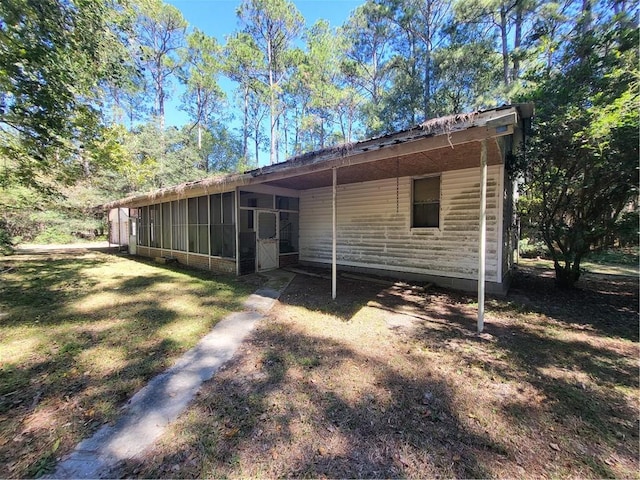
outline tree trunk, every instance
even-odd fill
[[[574,288],[575,284],[579,279],[580,275],[580,259],[576,259],[573,263],[568,263],[563,266],[557,261],[554,261],[554,265],[556,277],[556,285],[560,288]]]
[[[249,99],[248,101],[249,93],[249,88],[245,84],[244,91],[244,95],[243,118],[243,157],[248,160],[248,135],[249,137],[248,128],[248,113]]]
[[[427,1],[426,29],[425,36],[426,41],[425,44],[426,48],[425,57],[425,73],[423,97],[424,117],[423,121],[430,119],[432,114],[430,106],[431,92],[432,88],[431,84],[432,76],[432,61],[431,57],[433,46],[432,47],[431,14],[431,2]]]
[[[500,9],[500,25],[501,39],[502,49],[503,71],[503,76],[505,87],[510,86],[509,66],[508,43],[507,18],[507,13],[506,8],[503,4]],[[509,100],[507,98],[507,103]]]
[[[520,52],[519,50],[521,45],[522,37],[523,10],[521,2],[518,2],[516,6],[515,28],[514,41],[514,57],[513,62],[512,81],[516,81],[519,77],[520,65]]]
[[[267,42],[267,57],[269,73],[270,107],[270,164],[277,163],[277,141],[276,116],[275,93],[274,87],[273,52],[271,41],[270,38]]]

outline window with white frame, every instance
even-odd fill
[[[440,225],[440,190],[441,176],[434,176],[432,177],[413,179],[412,198],[412,228],[438,228]]]

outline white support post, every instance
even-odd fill
[[[337,295],[337,227],[337,168],[332,168],[333,178],[332,201],[332,299],[335,299]]]
[[[240,266],[240,233],[241,229],[240,220],[240,192],[239,187],[236,187],[234,193],[234,198],[235,210],[234,214],[235,216],[235,226],[234,224],[236,243],[235,241],[236,251],[235,257],[236,265],[236,275],[240,276],[241,271]]]
[[[117,225],[118,231],[118,246],[119,248],[122,244],[121,233],[121,213],[122,209],[120,206],[117,210],[118,214],[118,227]]]
[[[480,169],[481,170],[480,187],[480,208],[479,231],[479,247],[478,256],[479,260],[478,269],[478,310],[477,329],[478,333],[482,333],[484,325],[485,280],[485,264],[486,242],[486,208],[487,186],[487,153],[486,140],[482,139],[481,144]]]

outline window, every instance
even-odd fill
[[[266,194],[243,191],[240,191],[240,207],[258,208],[273,209],[274,205],[274,196],[270,194]]]
[[[210,218],[211,222],[210,233],[211,256],[220,256],[230,258],[235,258],[235,192],[229,192],[229,193],[210,195]]]
[[[299,214],[291,212],[279,212],[280,222],[279,242],[280,244],[280,253],[293,253],[298,252],[299,238]]]
[[[288,210],[299,211],[299,199],[294,197],[276,196],[276,208],[280,210]]]
[[[160,247],[160,234],[161,230],[160,213],[160,204],[149,205],[149,234],[150,232],[149,245],[151,247]]]
[[[413,200],[412,227],[417,228],[426,228],[439,227],[440,197],[440,177],[429,177],[413,180]]]
[[[149,246],[149,215],[148,206],[144,206],[139,209],[140,214],[138,244],[144,246]]]
[[[188,199],[189,236],[189,252],[204,254],[209,254],[208,223],[208,197],[202,196],[203,197],[192,198]]]
[[[162,248],[167,249],[171,249],[171,215],[170,210],[171,206],[169,202],[166,202],[161,204],[162,240]]]
[[[172,235],[172,246],[173,250],[182,251],[186,251],[187,223],[186,213],[187,201],[184,199],[171,202]]]

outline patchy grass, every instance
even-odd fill
[[[637,262],[633,263],[607,263],[599,261],[589,260],[581,261],[581,272],[608,275],[631,276],[636,276],[640,275],[640,270]],[[523,258],[521,257],[518,262],[521,267],[532,267],[544,270],[553,269],[553,260],[538,258]]]
[[[521,268],[508,298],[489,300],[484,335],[475,335],[475,297],[443,290],[417,288],[399,284],[390,288],[340,279],[338,301],[331,301],[328,280],[297,276],[278,304],[230,364],[206,384],[198,399],[144,459],[123,465],[119,475],[139,477],[247,477],[270,478],[290,477],[375,478],[385,477],[638,478],[638,279],[585,275],[581,290],[556,292],[551,272]]]
[[[0,260],[0,478],[35,477],[50,470],[57,457],[71,450],[77,442],[106,422],[113,421],[124,402],[153,376],[171,365],[177,357],[191,347],[226,314],[239,308],[251,288],[230,278],[215,276],[205,272],[169,268],[113,255],[75,251],[70,253],[53,252],[37,255],[14,255]]]

